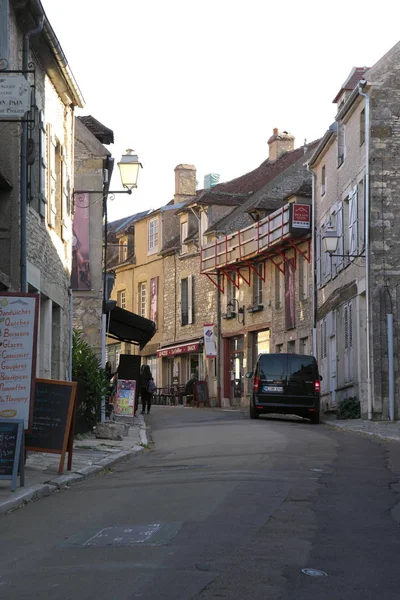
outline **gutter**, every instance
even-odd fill
[[[43,17],[43,35],[48,45],[49,46],[67,84],[70,93],[72,97],[72,101],[73,105],[83,108],[85,103],[83,96],[68,63],[67,59],[63,51],[59,41],[47,17],[41,2],[38,0],[28,0],[28,3],[31,7],[32,11],[39,19]]]

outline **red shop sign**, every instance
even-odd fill
[[[306,229],[310,228],[311,223],[310,222],[311,211],[310,210],[310,205],[297,204],[293,204],[292,221],[292,226],[295,228],[302,228]]]
[[[186,353],[194,352],[198,351],[200,346],[199,342],[195,342],[197,343],[185,344],[181,345],[157,350],[157,357],[166,357],[178,355]]]

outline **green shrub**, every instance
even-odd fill
[[[79,401],[77,407],[77,420],[83,419],[87,424],[88,428],[92,429],[100,419],[102,398],[105,398],[108,392],[109,383],[104,369],[102,368],[99,360],[92,348],[81,336],[81,332],[74,330],[73,333],[72,358],[72,379],[78,383],[78,393]]]
[[[351,419],[357,419],[361,418],[361,414],[360,403],[356,397],[348,397],[338,403],[338,407],[336,417],[338,420]]]

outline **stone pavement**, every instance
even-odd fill
[[[325,425],[329,426],[338,430],[360,434],[368,436],[372,436],[379,439],[400,442],[400,421],[372,421],[364,419],[337,420],[335,415],[327,414],[323,414],[321,417],[321,422]]]
[[[80,436],[74,440],[72,471],[67,471],[67,465],[68,455],[66,454],[63,474],[59,477],[58,472],[60,455],[55,454],[28,452],[25,467],[25,487],[19,487],[19,476],[15,493],[11,491],[11,480],[0,480],[0,515],[20,507],[29,502],[51,494],[103,471],[143,450],[148,444],[144,417],[140,414],[132,423],[132,418],[123,418],[120,422],[130,423],[128,435],[120,440],[97,439],[92,433]]]

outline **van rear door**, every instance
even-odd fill
[[[318,372],[315,358],[311,356],[301,355],[289,355],[288,368],[287,393],[293,396],[315,396],[315,382],[318,378]]]

